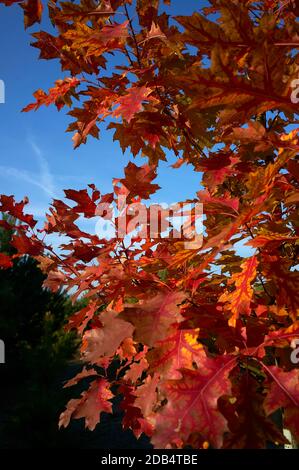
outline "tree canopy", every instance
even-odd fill
[[[132,429],[135,435],[147,434],[156,448],[191,446],[197,448],[265,448],[268,441],[284,445],[283,427],[299,439],[299,370],[293,352],[299,333],[299,276],[298,269],[299,218],[298,107],[295,87],[298,76],[298,7],[293,1],[211,0],[190,16],[165,14],[170,1],[146,0],[84,0],[75,2],[49,1],[47,11],[56,34],[45,31],[33,32],[33,46],[39,49],[41,59],[59,59],[64,76],[47,91],[36,90],[33,101],[23,111],[37,110],[41,106],[55,104],[58,110],[69,106],[70,125],[67,130],[72,133],[75,148],[100,135],[99,127],[106,123],[123,150],[129,149],[133,156],[142,155],[146,161],[141,167],[132,162],[125,168],[125,178],[113,180],[113,192],[104,195],[93,183],[86,190],[65,190],[65,201],[53,200],[43,228],[36,229],[35,219],[24,212],[27,201],[15,202],[13,196],[1,195],[0,210],[21,220],[11,241],[19,256],[28,254],[36,258],[47,275],[45,285],[53,289],[66,288],[74,298],[85,297],[89,304],[71,317],[69,325],[82,336],[81,352],[85,367],[68,385],[73,385],[83,378],[90,377],[90,386],[80,397],[70,401],[60,418],[60,426],[67,426],[71,418],[84,418],[88,429],[94,429],[103,412],[112,413],[111,399],[115,393],[122,396],[123,427]],[[186,246],[172,226],[168,237],[134,236],[129,242],[118,234],[109,240],[80,230],[79,218],[98,218],[100,205],[117,206],[121,197],[126,203],[128,232],[137,207],[160,188],[153,182],[169,150],[177,157],[173,171],[186,163],[202,174],[203,189],[188,203],[203,204],[205,218],[202,246]],[[39,0],[19,2],[24,11],[25,28],[41,20],[43,8]],[[69,240],[56,253],[45,234],[65,234]],[[99,374],[98,365],[106,370],[116,357],[121,363],[113,377]],[[235,245],[241,242],[251,248],[247,257],[240,256]],[[283,410],[283,424],[276,425],[271,417],[278,410]],[[11,261],[9,256],[1,256],[1,264],[4,270]],[[115,220],[116,227],[122,222],[122,206]],[[168,216],[161,210],[161,224]]]

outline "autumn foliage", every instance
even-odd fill
[[[12,196],[1,196],[0,210],[20,220],[12,241],[20,256],[28,254],[36,258],[48,276],[46,286],[56,290],[63,287],[75,298],[86,297],[88,305],[71,317],[68,328],[77,330],[82,339],[83,371],[66,385],[72,386],[83,378],[90,377],[90,386],[80,397],[70,401],[60,418],[60,426],[67,426],[71,418],[84,418],[88,429],[94,429],[103,412],[112,413],[112,396],[122,395],[123,427],[132,429],[135,435],[147,434],[156,448],[179,448],[189,445],[195,448],[265,448],[268,443],[285,444],[283,428],[290,430],[295,439],[299,440],[299,362],[290,359],[299,334],[299,273],[296,269],[299,246],[299,216],[298,105],[291,99],[292,81],[299,78],[298,58],[299,34],[296,1],[213,0],[193,3],[198,11],[190,16],[168,16],[170,1],[146,0],[82,0],[74,3],[49,1],[48,15],[56,29],[55,36],[45,31],[35,32],[33,46],[39,49],[41,59],[58,59],[65,74],[49,91],[38,90],[24,112],[55,104],[59,110],[67,105],[72,121],[67,130],[73,133],[74,148],[99,135],[99,127],[105,121],[123,150],[129,149],[133,157],[142,154],[146,160],[141,168],[130,162],[122,179],[113,180],[113,193],[103,194],[91,183],[87,189],[65,191],[66,200],[53,200],[43,228],[36,229],[33,217],[24,213],[26,200],[17,203]],[[186,249],[183,241],[173,238],[139,239],[126,243],[120,238],[102,239],[79,228],[79,218],[96,218],[98,203],[113,204],[121,193],[130,205],[148,198],[160,188],[153,182],[169,150],[177,157],[174,169],[187,163],[202,174],[202,188],[192,202],[202,202],[206,218],[202,248]],[[26,28],[41,19],[42,8],[40,0],[18,1],[24,11]],[[66,235],[69,241],[56,253],[45,235],[55,233]],[[241,242],[251,248],[247,258],[241,257],[234,244]],[[10,265],[10,259],[3,254],[0,260],[3,270]],[[111,364],[118,366],[115,373],[106,374]],[[282,419],[281,425],[272,416],[278,411]],[[9,5],[16,2],[7,0],[0,2]]]

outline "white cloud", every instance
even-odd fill
[[[44,156],[41,149],[38,146],[32,139],[28,139],[28,143],[31,147],[37,160],[38,167],[38,171],[36,173],[23,169],[7,166],[0,165],[0,176],[9,179],[7,180],[15,179],[27,182],[28,183],[39,188],[48,196],[55,197],[56,189],[54,184],[54,180],[49,167],[48,162]]]
[[[41,181],[42,181],[40,177],[39,176],[27,171],[22,169],[18,169],[13,167],[3,166],[0,165],[0,172],[1,176],[6,178],[9,179],[13,178],[21,180],[29,183],[40,188],[48,195],[54,196],[52,191],[51,188],[46,187]]]
[[[39,164],[40,174],[39,174],[41,182],[39,184],[44,190],[48,194],[55,198],[55,187],[54,183],[53,176],[50,171],[49,165],[47,160],[44,156],[42,151],[38,145],[37,145],[33,139],[29,138],[28,141],[29,144],[33,150]]]

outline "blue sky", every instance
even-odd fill
[[[104,131],[100,141],[89,139],[88,144],[74,151],[72,147],[71,134],[64,132],[70,120],[63,109],[58,113],[55,107],[41,108],[36,112],[24,113],[19,112],[24,106],[33,101],[32,94],[38,87],[46,90],[53,85],[55,80],[62,77],[58,61],[38,60],[38,50],[30,46],[30,33],[39,30],[38,26],[24,32],[22,12],[18,6],[8,8],[0,5],[0,30],[1,58],[0,78],[5,82],[6,100],[5,104],[0,104],[1,137],[0,142],[0,193],[13,194],[20,199],[25,195],[30,199],[30,209],[41,218],[52,197],[62,197],[64,188],[83,188],[90,183],[96,184],[102,192],[111,191],[111,178],[123,176],[122,169],[131,157],[129,153],[124,156],[117,142],[112,141],[113,131]],[[185,166],[178,170],[173,170],[170,166],[172,159],[169,153],[170,162],[161,164],[159,175],[157,182],[163,188],[155,198],[161,201],[173,202],[194,196],[200,185],[201,175],[193,172],[191,167]],[[178,0],[173,2],[175,13],[186,14],[196,10],[199,1],[191,0],[183,2]],[[44,29],[48,28],[48,24],[42,25]]]

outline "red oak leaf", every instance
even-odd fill
[[[197,371],[193,371],[185,369],[181,370],[182,378],[179,380],[168,380],[163,386],[167,402],[163,410],[157,416],[155,423],[155,431],[152,440],[152,442],[156,448],[165,448],[173,443],[180,442],[187,442],[189,437],[195,429],[212,445],[217,448],[221,447],[224,433],[228,430],[226,420],[223,415],[219,412],[217,403],[219,398],[223,395],[230,393],[231,385],[228,375],[236,363],[236,359],[231,356],[224,356],[213,359],[209,359],[203,352],[201,360]]]
[[[101,40],[102,38],[105,43],[114,39],[124,38],[124,39],[128,37],[128,32],[127,28],[129,23],[130,22],[126,21],[125,22],[121,24],[117,24],[107,25],[102,28],[100,34]]]
[[[155,297],[143,300],[136,306],[128,304],[126,310],[121,316],[132,323],[135,327],[135,340],[142,342],[151,347],[158,341],[162,340],[170,329],[171,325],[181,319],[179,304],[184,300],[185,296],[182,292],[160,292]]]
[[[199,199],[205,206],[205,210],[213,211],[218,212],[226,210],[228,211],[232,211],[233,214],[237,214],[238,209],[239,205],[239,201],[237,198],[231,199],[227,197],[218,198],[211,196],[207,190],[197,192]]]
[[[181,377],[180,369],[194,369],[194,365],[202,356],[202,350],[203,346],[198,341],[198,337],[199,329],[180,330],[178,329],[169,337],[156,343],[156,347],[151,350],[150,351],[147,356],[150,366],[150,370],[158,372],[163,379],[177,379]]]
[[[284,426],[289,429],[296,439],[299,440],[299,370],[297,369],[285,372],[276,366],[270,366],[266,368],[271,382],[270,389],[265,399],[264,404],[265,410],[268,416],[280,408],[284,408]]]
[[[253,377],[248,374],[239,375],[235,374],[233,382],[232,394],[234,398],[229,397],[221,398],[219,404],[219,408],[227,419],[230,431],[225,437],[223,448],[242,449],[261,449],[266,448],[268,442],[274,442],[278,445],[288,443],[282,433],[271,419],[267,418],[263,406],[264,397],[260,390],[260,385]]]
[[[124,185],[129,191],[130,198],[137,196],[139,196],[143,199],[149,199],[150,195],[154,193],[161,188],[160,186],[151,182],[157,177],[156,168],[148,165],[144,165],[139,167],[130,161],[124,170],[125,174],[125,178],[121,179],[114,179],[114,184],[120,183]]]
[[[74,377],[66,382],[64,385],[64,388],[70,387],[75,385],[80,381],[85,378],[97,375],[99,374],[94,370],[96,369],[88,369],[85,367],[84,366],[83,370]]]
[[[120,116],[128,122],[130,122],[134,115],[139,112],[143,109],[143,102],[150,99],[149,95],[152,93],[152,89],[145,86],[139,87],[132,86],[132,87],[128,89],[126,94],[120,97],[117,101],[118,107],[114,110],[113,115],[115,117],[120,117]]]
[[[96,302],[92,301],[88,304],[88,306],[84,308],[77,312],[69,318],[69,322],[66,328],[70,330],[70,329],[76,328],[78,332],[81,336],[82,335],[89,322],[94,316],[97,310],[98,310],[98,306]]]
[[[126,384],[119,387],[119,393],[123,394],[124,397],[120,407],[124,412],[122,423],[124,429],[131,429],[137,439],[144,433],[149,436],[151,436],[153,430],[152,426],[143,416],[140,407],[136,406],[135,402],[136,398],[134,388]]]
[[[136,343],[134,342],[132,338],[126,338],[121,344],[117,352],[117,353],[122,360],[125,359],[126,359],[131,361],[134,356],[136,355],[137,351],[135,345]]]
[[[0,211],[9,213],[13,217],[27,224],[32,228],[36,225],[36,221],[34,219],[32,215],[28,215],[23,213],[24,208],[28,201],[29,200],[25,198],[22,202],[16,203],[13,196],[0,195]]]
[[[74,78],[66,78],[62,80],[57,80],[55,83],[55,87],[49,89],[48,94],[39,88],[34,94],[35,99],[36,97],[36,102],[28,105],[23,109],[23,112],[27,112],[32,110],[36,111],[39,107],[43,105],[48,106],[54,103],[59,111],[63,106],[71,104],[71,96],[76,96],[75,91],[75,87],[79,84],[81,80],[73,77]]]
[[[113,356],[124,339],[132,336],[135,327],[131,324],[118,317],[116,313],[112,311],[104,311],[99,317],[99,321],[103,324],[102,328],[96,328],[86,331],[83,337],[82,353],[85,360],[95,364],[101,364],[104,358]]]
[[[139,46],[140,45],[151,39],[157,39],[155,38],[162,39],[166,39],[166,35],[162,32],[158,24],[158,26],[153,22],[150,29],[147,34],[145,39],[144,40],[139,42]]]
[[[12,246],[15,247],[19,255],[27,254],[32,256],[36,256],[41,254],[42,253],[44,248],[42,242],[32,236],[33,237],[26,236],[25,234],[21,233],[18,235],[13,235],[11,243]]]
[[[27,198],[17,204],[12,196],[0,196],[1,242],[0,268],[11,266],[5,243],[10,241],[18,253],[10,258],[26,255],[33,256],[47,277],[44,286],[56,290],[64,289],[74,301],[83,300],[82,308],[70,317],[69,326],[81,334],[82,358],[87,361],[86,368],[66,384],[73,385],[81,379],[92,380],[90,387],[78,400],[71,401],[61,417],[60,425],[67,425],[71,417],[85,417],[87,426],[93,430],[102,411],[111,412],[111,386],[119,395],[123,412],[123,427],[131,429],[137,438],[143,433],[152,436],[155,447],[212,447],[263,448],[270,442],[284,445],[283,427],[288,428],[298,438],[298,361],[299,275],[296,265],[299,251],[298,192],[299,171],[298,156],[298,52],[297,4],[294,0],[241,1],[213,0],[193,14],[174,17],[170,0],[113,0],[49,1],[44,23],[51,22],[53,34],[42,31],[33,34],[41,59],[59,61],[63,77],[47,92],[37,90],[34,101],[24,111],[54,104],[59,109],[69,105],[71,122],[66,130],[72,132],[75,148],[111,128],[123,151],[148,160],[146,165],[127,164],[124,176],[114,180],[112,193],[101,196],[93,184],[82,190],[66,190],[67,201],[54,199],[46,216],[46,223],[34,232],[34,217],[23,213]],[[187,246],[173,226],[168,237],[159,236],[170,213],[158,204],[154,206],[156,227],[150,227],[150,209],[142,203],[160,188],[153,182],[161,168],[160,161],[169,162],[173,152],[175,169],[188,164],[198,175],[201,191],[180,204],[204,203],[203,243]],[[119,210],[114,224],[119,228],[117,237],[102,239],[79,228],[87,219],[102,214],[106,221],[114,217],[99,201]],[[0,4],[22,6],[26,28],[41,19],[43,0],[0,0]],[[258,254],[244,259],[237,253],[249,237]],[[68,239],[60,244],[58,252],[44,241],[53,236]],[[107,381],[94,374],[91,363],[107,370]],[[273,423],[272,412],[282,408],[284,423]],[[121,222],[131,236],[121,240]],[[192,229],[189,219],[183,226],[191,235]],[[135,230],[138,224],[150,233]]]
[[[233,292],[227,291],[219,297],[219,302],[226,303],[225,308],[231,312],[231,316],[229,320],[229,326],[236,326],[236,322],[240,315],[250,315],[250,304],[253,294],[253,290],[250,283],[255,279],[258,262],[256,257],[254,256],[244,261],[241,266],[242,267],[242,271],[233,275],[229,282],[235,285],[235,289]]]
[[[146,359],[142,358],[139,362],[134,362],[126,373],[124,377],[125,380],[130,381],[134,383],[140,378],[142,374],[148,367],[148,363]]]
[[[88,390],[82,393],[80,399],[73,399],[68,402],[66,409],[60,416],[59,421],[59,426],[67,427],[71,418],[76,419],[84,418],[86,427],[91,430],[94,430],[100,419],[101,412],[112,413],[112,404],[109,400],[114,397],[109,388],[109,384],[106,380],[101,378],[91,383],[91,384]]]
[[[157,392],[157,388],[160,378],[158,373],[154,373],[153,377],[150,375],[146,377],[144,384],[143,384],[137,388],[135,393],[137,397],[134,404],[141,409],[143,417],[147,418],[151,414],[156,403],[158,398]]]
[[[62,272],[52,270],[48,275],[47,279],[44,281],[43,286],[50,289],[51,291],[56,292],[60,289],[63,284],[64,280],[65,280],[64,275]]]
[[[64,191],[67,198],[71,200],[76,202],[78,204],[74,207],[74,211],[80,213],[84,214],[84,216],[88,218],[90,217],[94,217],[95,216],[97,206],[95,202],[94,198],[90,197],[87,191],[88,190],[75,190],[69,189]],[[98,196],[100,196],[99,193]]]
[[[263,272],[269,278],[275,280],[275,286],[277,305],[278,308],[286,308],[288,314],[289,314],[293,321],[296,321],[299,313],[299,275],[298,271],[290,271],[288,265],[279,261],[277,257],[268,257],[265,253],[264,257]]]
[[[37,22],[41,23],[41,19],[43,10],[43,5],[41,1],[42,0],[26,0],[28,1],[22,3],[21,6],[23,8],[24,12],[24,22],[25,28],[27,28],[31,26]]]

